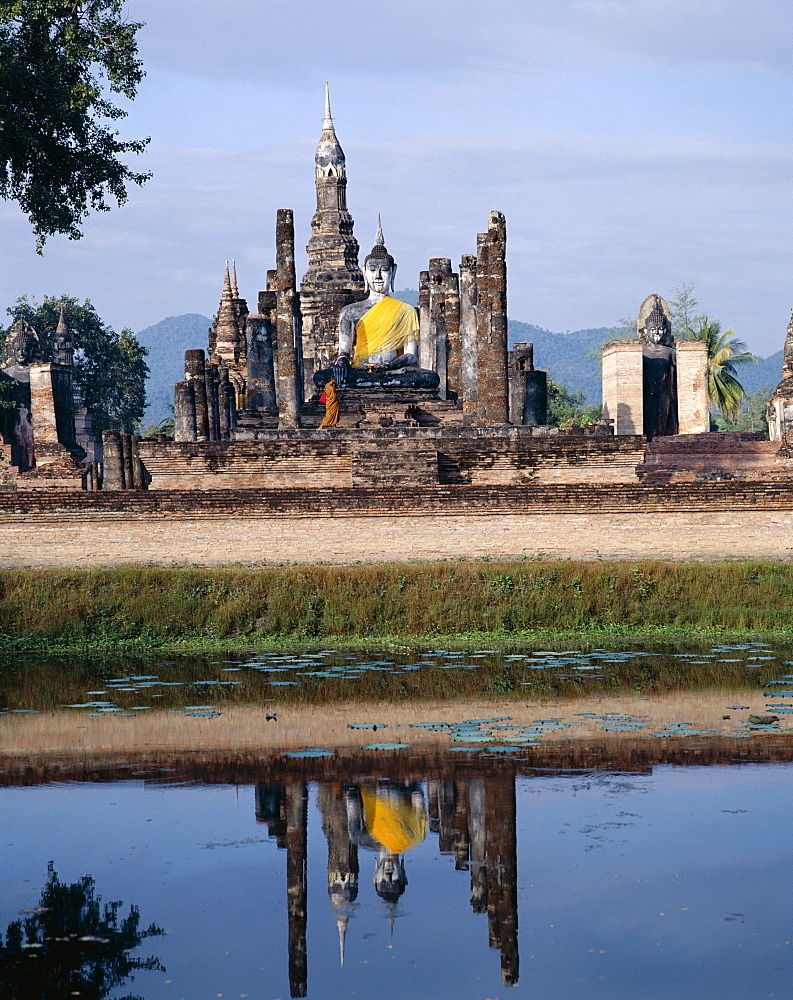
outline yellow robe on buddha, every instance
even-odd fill
[[[427,822],[425,810],[417,808],[408,800],[399,795],[394,795],[384,790],[379,790],[363,785],[360,790],[364,809],[366,827],[372,837],[393,854],[399,854],[423,841],[427,832]]]
[[[386,295],[382,300],[366,312],[357,323],[355,329],[356,340],[354,356],[352,362],[353,367],[365,366],[369,358],[390,351],[400,352],[409,341],[417,339],[419,324],[416,310],[408,304]]]

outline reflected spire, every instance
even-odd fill
[[[340,961],[340,967],[344,969],[345,951],[345,943],[348,919],[347,914],[337,914],[336,920],[339,939]]]

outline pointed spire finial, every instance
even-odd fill
[[[323,129],[334,129],[331,113],[329,94],[329,86],[327,80],[325,83],[325,107],[324,114]]]
[[[339,937],[340,959],[340,964],[341,968],[344,968],[345,951],[345,942],[347,927],[347,917],[339,915],[336,919]]]
[[[384,246],[384,239],[382,230],[381,217],[379,212],[378,214],[378,220],[376,233],[374,243],[375,246]]]
[[[229,266],[229,262],[230,261],[226,260],[225,265],[224,283],[223,290],[223,296],[227,293],[231,294],[231,286]]]
[[[236,260],[232,259],[231,287],[231,288],[234,299],[239,298],[238,286],[237,285],[236,264]]]
[[[65,321],[63,304],[61,302],[59,313],[59,320],[57,325],[56,334],[67,334],[68,330]]]

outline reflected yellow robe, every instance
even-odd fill
[[[320,427],[335,427],[339,421],[339,400],[334,383],[328,382],[325,386],[324,392],[326,397],[325,406],[325,415]]]
[[[352,363],[353,367],[363,367],[370,357],[390,351],[400,352],[409,341],[417,339],[419,324],[416,310],[408,304],[386,295],[382,300],[366,312],[357,323],[355,329],[356,340],[354,357]]]
[[[384,790],[378,790],[363,785],[360,790],[363,804],[366,827],[373,838],[393,854],[399,854],[423,841],[427,832],[427,823],[426,812],[422,809],[416,808],[410,800]]]

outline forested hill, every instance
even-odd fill
[[[509,319],[509,344],[525,341],[533,342],[535,367],[547,371],[555,381],[563,383],[573,392],[584,392],[587,405],[601,402],[600,346],[609,338],[609,328],[596,328],[563,333],[555,333],[533,325]],[[139,341],[151,350],[147,361],[151,374],[147,382],[147,408],[144,424],[150,421],[158,422],[170,416],[174,383],[184,377],[184,350],[207,347],[207,333],[211,320],[201,314],[186,314],[165,319],[137,334]],[[775,387],[781,378],[782,354],[781,350],[755,365],[742,366],[738,376],[749,394],[768,386]],[[418,291],[405,289],[393,293],[400,300],[417,304]]]
[[[207,349],[210,319],[200,314],[185,314],[180,316],[168,317],[136,334],[140,343],[149,348],[147,363],[151,373],[146,383],[147,409],[143,421],[144,425],[150,421],[159,422],[171,416],[172,412],[174,383],[184,378],[184,351],[192,349]]]

